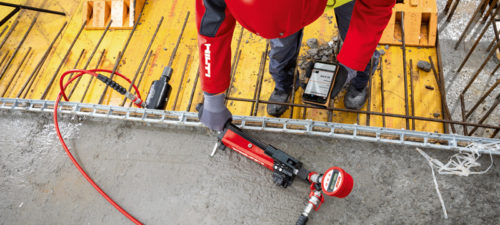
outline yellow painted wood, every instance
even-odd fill
[[[262,56],[266,48],[266,40],[248,31],[244,30],[243,36],[240,49],[242,51],[231,90],[229,94],[231,97],[253,99],[256,88]],[[249,102],[233,101],[229,101],[228,104],[229,109],[236,115],[249,115],[253,111],[252,108],[253,104]],[[235,33],[233,40],[233,44],[238,42],[239,33]],[[266,68],[265,72],[267,73],[268,69],[268,57],[266,57]],[[240,31],[242,29],[237,27],[236,31]],[[268,82],[264,80],[263,83]],[[232,49],[235,49],[234,45]]]
[[[380,43],[398,45],[402,45],[401,26],[401,12],[404,12],[405,44],[409,46],[419,46],[434,47],[436,42],[437,22],[437,5],[435,0],[405,0],[401,3],[399,3],[394,6],[392,16],[381,38]]]
[[[187,13],[191,12],[184,33],[172,63],[174,71],[170,83],[173,89],[166,110],[187,111],[195,111],[195,106],[202,101],[201,81],[195,82],[199,68],[199,60],[194,9],[193,1],[169,0],[148,0],[141,21],[121,61],[118,71],[132,80],[161,17],[166,17],[151,49],[153,53],[147,64],[139,89],[144,99],[153,81],[159,78],[164,67],[168,65]],[[83,0],[54,1],[32,0],[11,0],[6,2],[30,5],[67,12],[67,17],[39,13],[38,21],[5,75],[0,81],[0,93],[7,88],[6,97],[15,97],[33,70],[61,26],[67,21],[68,25],[54,47],[25,98],[39,99],[82,24]],[[239,98],[254,99],[263,52],[266,57],[260,97],[261,101],[267,101],[274,87],[274,83],[269,72],[269,59],[265,53],[266,47],[266,40],[247,31],[236,25],[231,45],[234,55],[229,59],[234,63],[239,37],[243,31],[240,46],[241,53],[229,96]],[[436,63],[436,48],[416,48],[408,47],[407,60],[413,59],[415,102],[415,116],[434,118],[434,114],[441,116],[440,94],[433,74],[416,70],[417,60],[426,60],[431,55]],[[402,51],[400,47],[389,47],[383,57],[385,112],[405,115]],[[104,30],[84,30],[64,64],[49,92],[47,99],[54,100],[59,92],[59,77],[65,71],[73,68],[81,52],[86,50],[76,68],[83,68],[89,59],[91,53]],[[97,67],[111,70],[131,31],[132,30],[110,30],[90,62],[88,69],[96,68],[97,61],[102,51],[105,50],[104,61]],[[307,51],[306,40],[313,37],[318,38],[320,43],[327,43],[337,32],[333,11],[328,9],[317,21],[305,28],[301,55]],[[0,57],[7,53],[12,54],[32,19],[37,13],[22,11],[18,14],[20,23],[0,52]],[[333,111],[332,122],[377,126],[382,127],[382,117],[371,115],[370,124],[366,124],[366,115],[361,114]],[[328,112],[323,109],[308,109],[304,117],[304,108],[294,107],[292,118],[328,121]],[[372,80],[371,103],[370,110],[381,112],[380,71],[376,70]],[[84,99],[85,103],[98,103],[105,87],[102,82],[92,82]],[[253,102],[228,101],[228,106],[234,115],[251,115]],[[420,121],[416,121],[416,130],[435,132],[443,132],[443,124]],[[121,105],[124,97],[108,88],[102,104]],[[91,76],[84,76],[75,91],[70,101],[80,101]],[[405,127],[405,119],[386,117],[386,126],[399,129]],[[26,64],[21,67],[19,75],[13,76],[29,46],[33,48],[33,53]],[[267,116],[266,104],[259,103],[256,116]],[[343,92],[334,100],[333,107],[343,108]],[[301,97],[303,90],[299,89],[295,95],[295,103],[303,104]],[[11,10],[1,7],[0,16],[7,14]],[[128,84],[117,77],[117,82],[128,88]],[[174,103],[178,90],[180,95],[174,109]],[[290,109],[281,117],[290,118]],[[434,90],[425,89],[426,85],[433,86]],[[10,27],[16,18],[7,22]],[[194,87],[193,102],[189,101],[193,92]],[[130,106],[128,100],[124,106]],[[180,84],[183,74],[185,79]],[[12,85],[7,86],[12,79]],[[366,104],[362,110],[367,110]]]
[[[409,115],[412,115],[410,79],[410,66],[409,61],[412,60],[413,66],[413,71],[415,106],[415,116],[431,118],[442,119],[441,106],[441,101],[437,85],[432,72],[425,72],[417,69],[416,65],[419,60],[428,60],[428,56],[432,56],[434,62],[437,62],[435,48],[427,48],[407,47],[407,71],[408,93]],[[400,114],[405,115],[404,78],[403,68],[402,51],[399,46],[392,46],[388,49],[384,49],[386,53],[382,58],[383,64],[385,111],[387,113]],[[380,71],[377,70],[372,79],[371,102],[371,111],[382,112],[380,76]],[[415,130],[422,130],[432,132],[443,132],[443,125],[439,123],[415,120]],[[406,120],[397,118],[385,117],[387,127],[398,128],[406,128]],[[370,118],[370,126],[382,126],[382,116],[376,116],[372,115]],[[360,124],[366,124],[366,115],[360,115]],[[434,90],[426,89],[426,85],[434,87]],[[412,121],[409,120],[411,130],[412,128]],[[434,117],[435,112],[440,116]],[[363,110],[367,109],[366,105]]]

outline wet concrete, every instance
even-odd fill
[[[233,151],[219,152],[213,159],[208,156],[214,143],[214,136],[204,129],[154,126],[146,124],[117,121],[104,121],[87,118],[66,117],[60,125],[67,142],[83,166],[102,188],[126,209],[143,222],[149,224],[294,224],[304,205],[309,186],[297,179],[287,190],[277,187],[271,182],[271,173]],[[318,213],[314,213],[309,224],[500,224],[500,168],[496,165],[487,174],[465,177],[438,175],[438,180],[450,218],[445,221],[434,187],[429,166],[414,148],[392,145],[285,134],[252,132],[255,136],[282,149],[301,160],[310,169],[324,170],[333,165],[342,167],[352,174],[355,184],[352,194],[344,199],[327,198]],[[0,111],[0,224],[131,224],[124,217],[104,200],[85,180],[71,163],[60,146],[54,131],[50,114],[41,114]],[[425,150],[429,155],[445,161],[452,153],[445,151]],[[481,160],[482,168],[488,167],[489,157],[483,156]],[[500,158],[496,156],[495,163],[499,162]]]

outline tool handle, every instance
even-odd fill
[[[308,219],[308,217],[301,214],[296,223],[296,225],[305,225],[307,223]]]

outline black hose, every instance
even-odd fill
[[[307,222],[308,221],[308,217],[301,214],[299,218],[296,223],[296,225],[305,225]]]
[[[97,79],[101,81],[107,85],[108,86],[120,93],[120,94],[125,95],[127,91],[124,87],[112,80],[112,79],[100,74],[98,74]]]

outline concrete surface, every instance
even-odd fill
[[[438,26],[443,69],[447,94],[448,106],[454,120],[462,121],[459,96],[471,78],[486,58],[488,54],[487,50],[488,46],[494,37],[493,28],[490,27],[465,65],[460,73],[456,72],[468,52],[472,47],[480,32],[483,28],[483,24],[478,23],[470,29],[466,37],[455,51],[454,47],[480,1],[478,0],[461,0],[450,23],[445,22],[446,16],[442,13],[447,0],[438,0],[438,9],[440,13],[440,20]],[[496,66],[500,61],[493,56],[464,96],[466,107],[468,111],[494,83],[496,79],[500,79],[500,69],[495,74],[490,75]],[[500,87],[497,87],[484,102],[475,112],[468,121],[471,122],[478,122],[489,109],[493,103],[496,95],[500,92]],[[500,107],[497,108],[484,123],[493,125],[500,124]],[[481,128],[474,135],[479,136],[490,137],[494,130]],[[463,130],[462,126],[456,126],[458,134],[463,134]],[[469,127],[468,132],[473,128]],[[495,137],[500,137],[500,134]]]
[[[271,182],[271,173],[253,162],[232,151],[219,152],[213,159],[208,156],[214,144],[214,136],[204,129],[150,126],[146,124],[117,121],[104,121],[88,118],[66,117],[60,125],[70,147],[83,166],[103,189],[126,209],[144,223],[151,224],[294,224],[304,205],[309,186],[297,179],[287,190],[277,187]],[[392,145],[285,134],[252,132],[255,136],[282,149],[301,160],[310,169],[324,170],[333,165],[342,167],[354,176],[355,184],[352,194],[344,199],[327,198],[319,212],[313,214],[310,224],[500,224],[500,168],[496,165],[487,174],[464,177],[438,175],[438,180],[450,219],[444,220],[428,164],[414,148]],[[0,111],[0,224],[131,224],[124,217],[104,200],[85,180],[67,158],[56,137],[50,114],[41,114]],[[452,153],[445,151],[425,150],[429,155],[445,161]],[[483,156],[480,160],[484,169],[489,165],[489,156]],[[499,162],[500,158],[496,156],[495,163]]]

